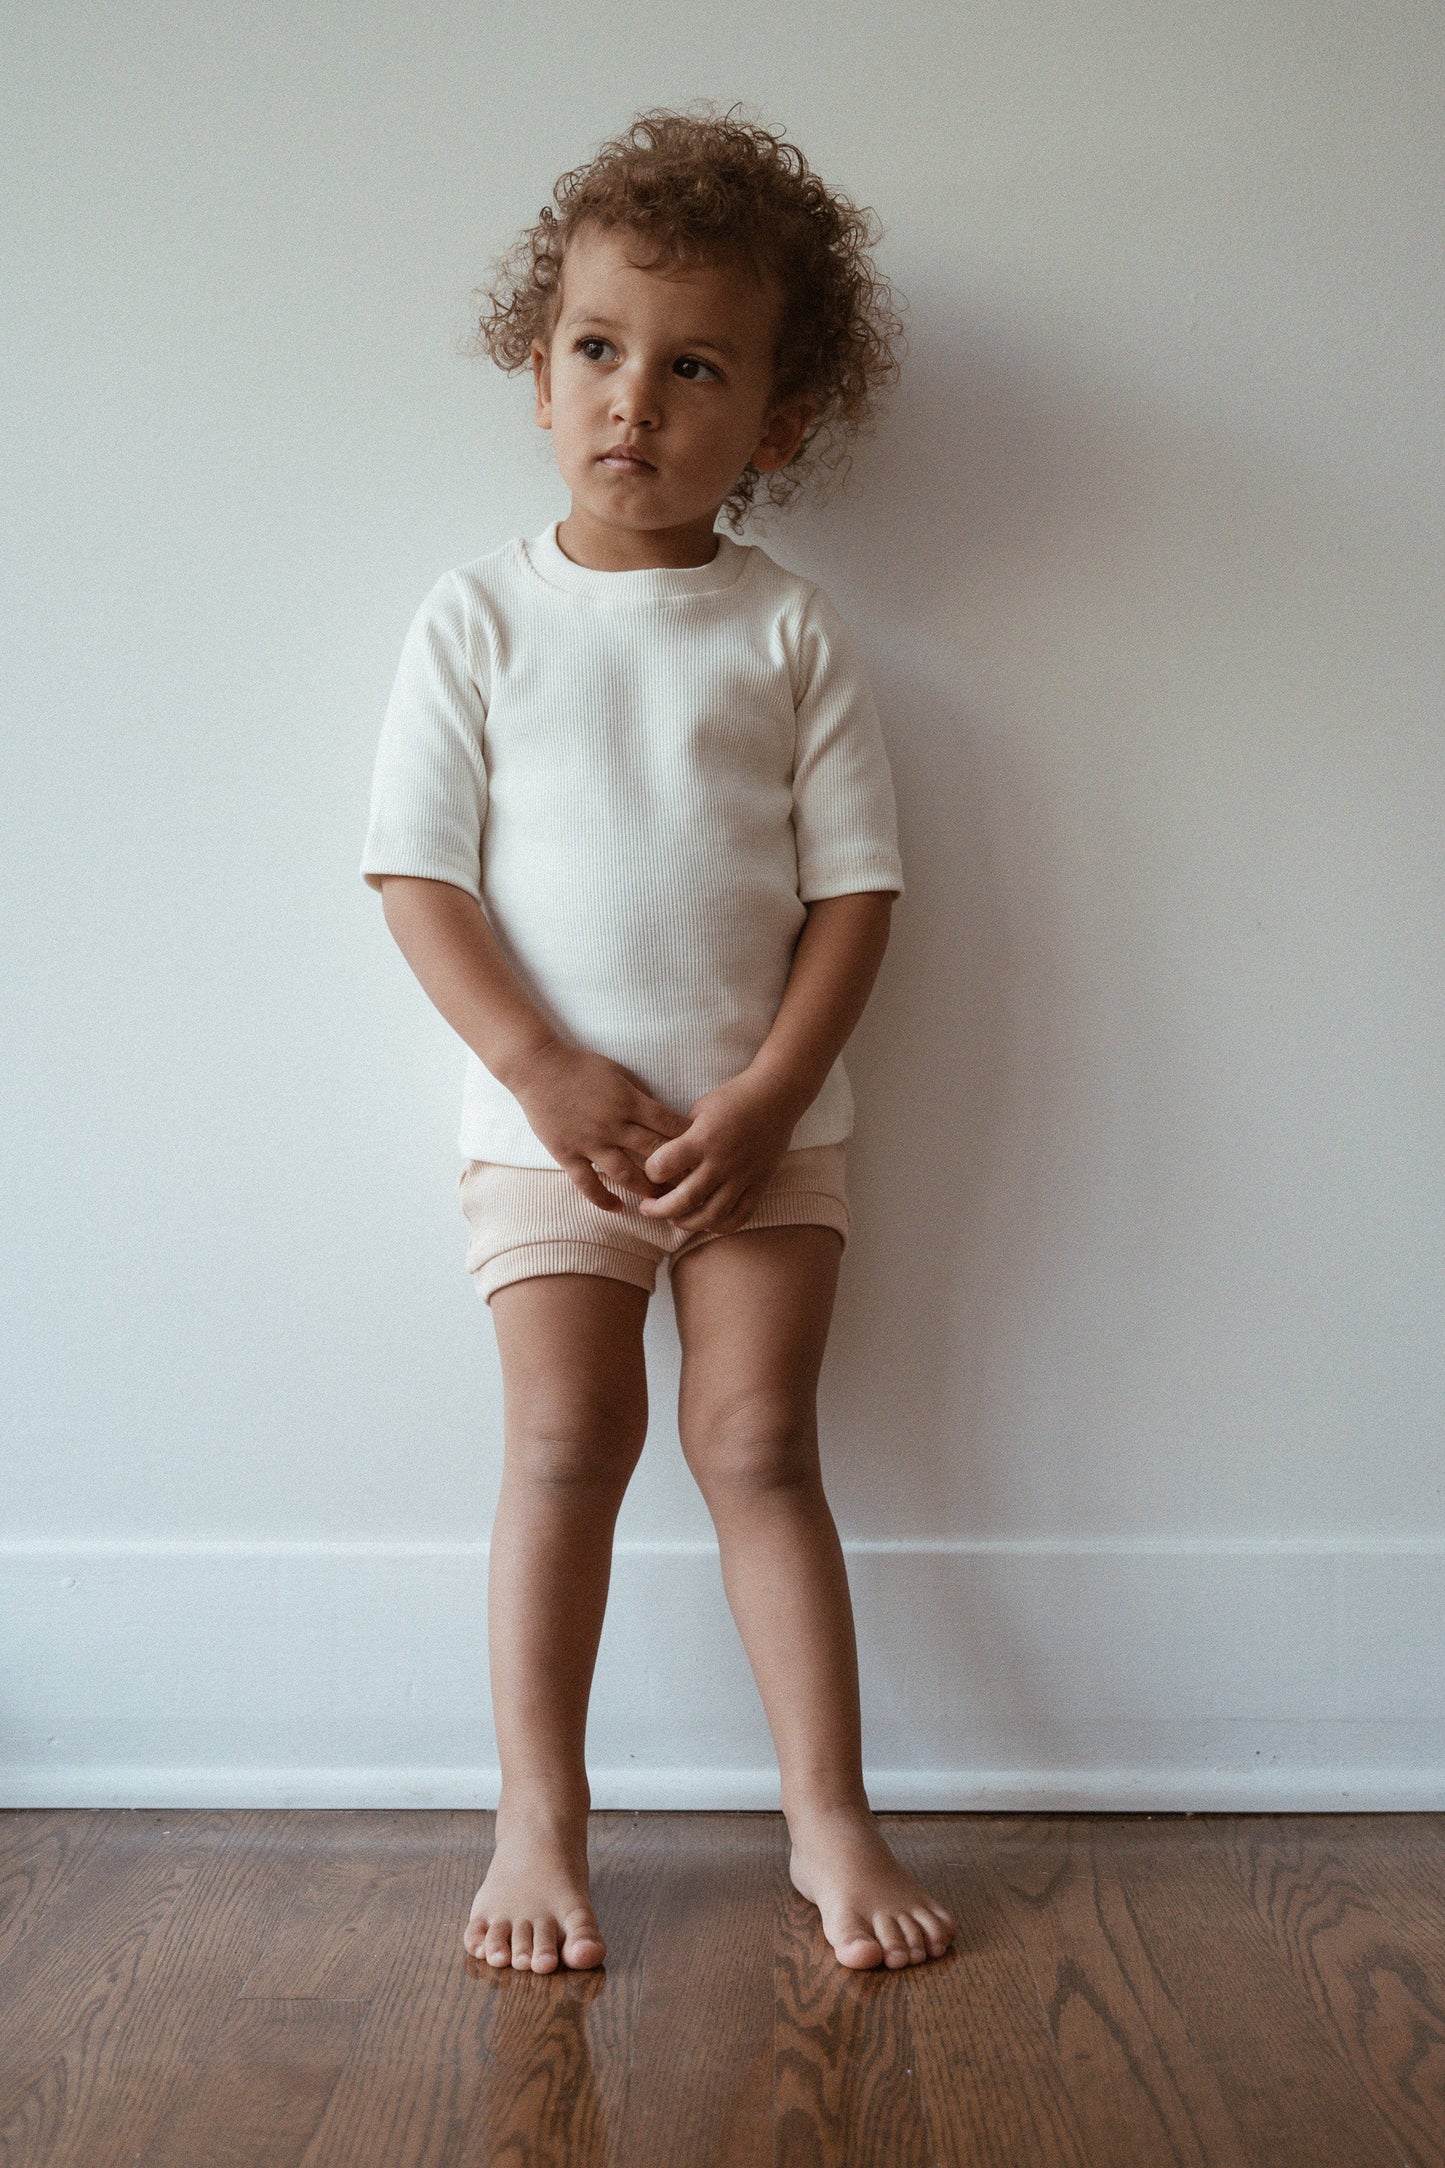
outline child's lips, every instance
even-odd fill
[[[617,450],[602,454],[600,462],[619,472],[652,472],[656,471],[652,464],[640,455]]]

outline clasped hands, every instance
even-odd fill
[[[783,1156],[803,1108],[782,1083],[749,1070],[701,1096],[684,1116],[653,1097],[633,1073],[604,1056],[558,1041],[530,1056],[522,1070],[505,1079],[539,1139],[588,1199],[606,1211],[626,1208],[601,1177],[628,1194],[644,1217],[670,1220],[688,1232],[727,1233],[746,1223]]]

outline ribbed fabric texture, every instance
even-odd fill
[[[659,1263],[673,1260],[717,1237],[642,1214],[627,1193],[605,1176],[604,1186],[623,1201],[624,1210],[612,1214],[587,1199],[565,1172],[471,1160],[463,1167],[458,1184],[462,1209],[471,1231],[465,1261],[479,1296],[486,1302],[500,1286],[539,1274],[574,1272],[618,1278],[654,1292]],[[838,1230],[846,1250],[852,1222],[847,1190],[846,1142],[786,1153],[745,1223],[748,1229],[818,1223]]]
[[[850,633],[824,593],[761,550],[720,534],[715,559],[702,567],[605,573],[575,564],[558,546],[555,522],[538,537],[516,540],[441,577],[412,619],[381,729],[361,875],[373,888],[390,872],[453,882],[480,901],[518,981],[561,1035],[618,1061],[677,1112],[748,1066],[776,1017],[808,902],[857,890],[904,890],[893,787],[878,714]],[[464,1157],[555,1169],[517,1100],[468,1049],[459,1144]],[[841,1141],[853,1130],[853,1095],[841,1057],[791,1134],[789,1149]]]

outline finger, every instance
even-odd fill
[[[740,1177],[726,1186],[731,1193],[731,1201],[725,1204],[726,1227],[716,1231],[732,1231],[750,1221],[770,1185],[771,1175]]]
[[[713,1201],[724,1189],[719,1177],[704,1166],[697,1168],[661,1199],[645,1201],[639,1208],[646,1211],[648,1217],[661,1216],[683,1220],[705,1213]]]
[[[644,1172],[638,1162],[621,1149],[600,1152],[598,1158],[591,1163],[599,1176],[605,1176],[633,1196],[652,1198],[657,1192],[656,1186]]]
[[[656,1134],[669,1139],[682,1135],[691,1125],[691,1117],[650,1098],[645,1104],[642,1117],[646,1126]]]
[[[714,1209],[705,1215],[705,1231],[718,1234],[736,1231],[750,1218],[751,1206],[746,1200],[746,1192],[739,1190],[737,1184],[726,1184],[717,1194]]]
[[[680,1180],[699,1164],[696,1143],[690,1143],[681,1137],[668,1140],[649,1151],[642,1162],[644,1171],[650,1179],[665,1187],[670,1186]]]
[[[628,1123],[623,1125],[618,1141],[620,1147],[634,1162],[638,1168],[645,1171],[647,1162],[655,1153],[676,1143],[679,1139],[669,1134],[664,1134],[641,1123]]]
[[[605,1187],[609,1183],[623,1190],[629,1200],[650,1199],[660,1193],[658,1188],[629,1154],[620,1148],[602,1147],[588,1164]],[[613,1204],[621,1210],[622,1201],[613,1196]]]
[[[589,1162],[580,1159],[566,1162],[566,1170],[577,1187],[587,1199],[607,1211],[621,1211],[626,1209],[625,1203],[606,1189]]]
[[[623,1066],[622,1073],[637,1090],[638,1104],[634,1118],[637,1125],[662,1137],[669,1138],[682,1133],[690,1124],[691,1118],[657,1099],[649,1092],[642,1079]]]
[[[751,1218],[756,1199],[756,1187],[742,1189],[731,1206],[727,1209],[724,1224],[716,1231],[723,1232],[737,1231]]]
[[[681,1220],[703,1208],[713,1193],[712,1177],[702,1178],[696,1169],[677,1179],[673,1187],[664,1187],[664,1193],[654,1198],[641,1201],[639,1208],[645,1210],[648,1217],[661,1216]]]

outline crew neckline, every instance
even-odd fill
[[[583,566],[566,556],[557,539],[560,517],[536,536],[521,541],[523,557],[535,574],[549,585],[604,601],[625,603],[680,599],[727,589],[740,579],[754,552],[719,530],[717,551],[709,562],[695,567],[606,570]]]

